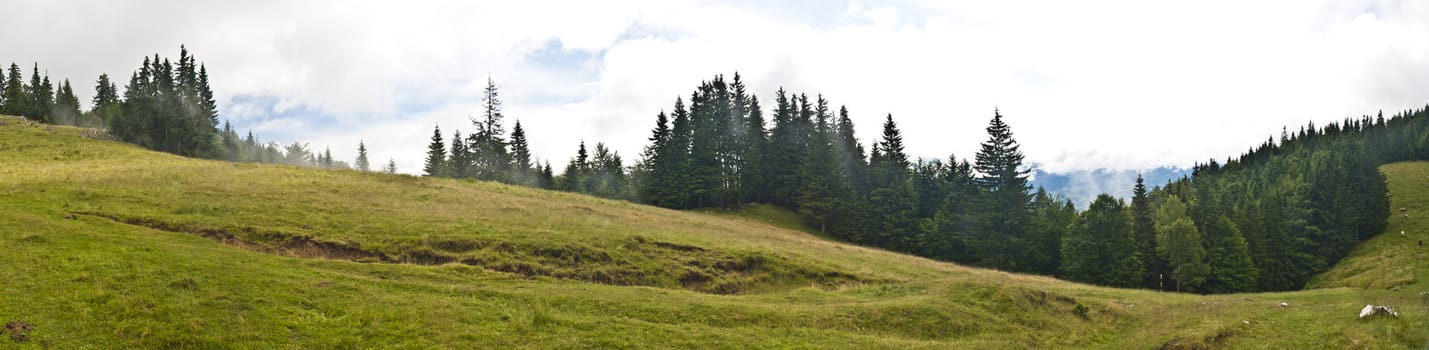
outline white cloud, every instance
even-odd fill
[[[258,129],[259,136],[303,138],[319,149],[330,144],[338,158],[352,158],[358,139],[366,139],[375,159],[397,158],[403,171],[418,172],[433,123],[470,130],[466,115],[477,112],[487,73],[501,84],[509,123],[519,118],[528,129],[536,153],[559,167],[582,140],[607,143],[634,161],[656,113],[712,75],[740,72],[768,109],[775,89],[824,94],[836,105],[848,105],[865,143],[873,140],[882,117],[891,112],[902,128],[911,153],[925,157],[972,156],[994,107],[1001,107],[1029,159],[1052,171],[1097,168],[1147,168],[1236,155],[1287,126],[1421,106],[1429,97],[1429,3],[1409,0],[1297,1],[1158,3],[1139,1],[1048,1],[772,4],[671,1],[597,2],[180,2],[4,2],[9,28],[27,28],[24,35],[0,35],[1,60],[41,63],[53,77],[70,77],[84,99],[98,73],[109,73],[122,83],[145,54],[176,56],[176,45],[184,43],[208,65],[225,114],[241,129]],[[541,62],[531,55],[554,55],[553,62]]]

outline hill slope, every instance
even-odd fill
[[[1256,348],[1374,348],[1424,345],[1426,317],[1417,283],[1391,290],[1342,288],[1268,294],[1205,296],[1093,287],[1046,278],[970,268],[842,244],[753,220],[668,210],[589,197],[494,184],[339,171],[191,160],[113,142],[87,139],[85,130],[38,125],[0,116],[0,282],[0,322],[21,321],[32,326],[22,343],[0,336],[0,347],[251,348],[773,348],[777,347],[864,348],[1030,347],[1137,348],[1251,347]],[[1401,310],[1401,318],[1361,320],[1354,316],[1365,303],[1393,305]],[[1412,260],[1416,275],[1424,272],[1421,260]],[[1404,180],[1389,170],[1391,186]]]

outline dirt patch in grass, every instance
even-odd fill
[[[33,330],[34,326],[24,321],[17,320],[8,322],[4,325],[3,329],[0,329],[0,333],[8,333],[11,340],[15,342],[24,342],[30,340],[29,332]]]
[[[832,288],[868,282],[854,275],[830,269],[802,264],[772,253],[724,251],[633,236],[619,242],[603,246],[572,243],[557,244],[463,239],[453,239],[391,244],[381,249],[363,247],[360,243],[324,241],[313,237],[248,227],[226,228],[168,222],[156,219],[86,212],[74,213],[162,231],[197,235],[233,247],[276,255],[301,258],[343,260],[366,263],[403,263],[429,266],[455,264],[474,266],[531,279],[546,277],[612,285],[674,288],[714,294],[739,294],[769,292],[816,285]]]

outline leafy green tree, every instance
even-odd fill
[[[1187,206],[1175,195],[1169,195],[1157,211],[1154,222],[1156,254],[1167,262],[1170,279],[1180,291],[1197,291],[1210,273],[1210,268],[1205,262],[1205,251],[1200,233],[1192,220],[1187,214]],[[1163,287],[1158,280],[1158,288]]]
[[[429,144],[424,169],[425,175],[431,177],[438,177],[445,176],[447,167],[446,166],[446,146],[441,133],[439,126],[435,126],[433,135]]]
[[[1123,202],[1103,193],[1097,197],[1085,212],[1076,219],[1070,231],[1062,242],[1061,259],[1061,272],[1063,277],[1071,280],[1109,286],[1124,287],[1133,287],[1139,284],[1142,272],[1140,261],[1136,258],[1135,245],[1132,235],[1132,217]]]

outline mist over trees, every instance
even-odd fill
[[[132,73],[122,93],[114,80],[107,74],[101,74],[95,81],[95,96],[90,100],[89,111],[81,111],[81,103],[68,79],[55,83],[35,63],[27,84],[19,65],[12,63],[7,71],[0,71],[0,114],[17,115],[37,122],[105,129],[115,138],[150,149],[190,157],[241,162],[276,163],[330,169],[349,169],[353,167],[344,161],[333,159],[329,148],[320,153],[299,142],[286,146],[273,142],[259,142],[250,131],[242,138],[226,120],[220,129],[217,107],[206,66],[181,45],[179,59],[173,60],[159,56],[145,57],[137,70]],[[369,171],[365,143],[360,143],[355,163],[359,171]],[[395,173],[395,160],[385,170]]]

